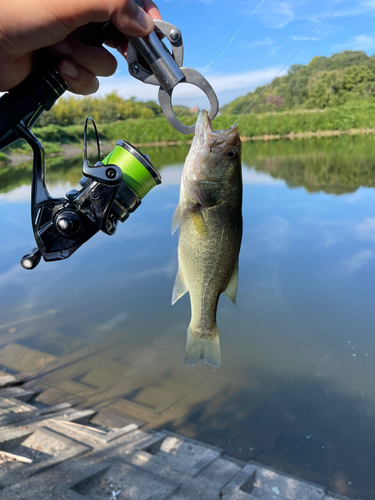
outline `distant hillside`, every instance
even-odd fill
[[[375,102],[375,56],[368,56],[362,51],[345,51],[334,54],[330,57],[314,57],[308,65],[293,65],[286,76],[275,79],[260,98],[251,107],[246,113],[260,113],[301,109],[320,109],[339,106],[345,104],[359,104],[363,101],[370,102]],[[233,101],[221,109],[222,114],[240,114],[266,86],[263,86],[248,94]]]

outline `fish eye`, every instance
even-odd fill
[[[236,149],[229,149],[226,153],[227,157],[232,160],[233,158],[234,160],[237,156],[237,152]]]

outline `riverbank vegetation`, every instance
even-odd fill
[[[370,57],[360,51],[346,51],[327,57],[314,57],[308,65],[293,65],[287,75],[276,79],[266,88],[261,87],[223,107],[219,116],[213,122],[214,129],[229,128],[260,92],[265,91],[238,121],[241,136],[245,138],[262,138],[266,139],[311,133],[317,135],[321,133],[368,130],[375,129],[375,56]],[[174,142],[179,143],[191,140],[192,136],[182,136],[167,122],[158,104],[153,101],[141,102],[134,99],[125,100],[113,93],[103,97],[91,97],[83,98],[73,97],[61,98],[51,110],[43,114],[34,128],[35,133],[45,146],[47,155],[62,154],[62,144],[82,145],[84,119],[89,115],[96,120],[101,140],[113,143],[120,138],[135,144],[156,143],[164,144]],[[189,126],[196,121],[195,111],[180,106],[174,108],[181,121]],[[10,152],[22,154],[30,152],[27,144],[17,143],[0,154],[0,162],[4,161]],[[89,139],[94,140],[93,129],[89,128]]]
[[[280,134],[327,131],[331,130],[346,131],[357,129],[375,128],[375,103],[364,106],[341,106],[337,108],[329,108],[323,111],[305,110],[294,112],[255,114],[244,115],[238,122],[241,136],[249,138]],[[192,139],[193,135],[182,136],[169,124],[165,118],[156,118],[152,120],[139,118],[111,123],[98,124],[100,138],[104,141],[115,141],[120,138],[136,144],[155,142],[184,141]],[[76,125],[64,127],[54,125],[50,125],[36,130],[37,136],[45,143],[80,143],[82,139],[82,125]],[[213,129],[224,129],[230,127],[236,121],[237,115],[223,115],[216,118],[213,122]],[[196,118],[188,116],[183,122],[187,124],[192,124]],[[90,129],[89,138],[94,139],[94,131]]]

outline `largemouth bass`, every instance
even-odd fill
[[[217,304],[221,293],[226,294],[235,305],[238,280],[238,261],[242,235],[242,198],[241,143],[237,125],[226,130],[212,131],[207,111],[203,110],[198,117],[194,138],[183,169],[179,203],[172,219],[172,235],[180,224],[178,251],[178,270],[173,291],[172,304],[189,291],[191,306],[191,320],[187,332],[184,362],[188,365],[195,365],[201,360],[215,367],[219,367],[221,363],[220,338],[216,322]]]

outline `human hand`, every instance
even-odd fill
[[[58,70],[61,76],[68,85],[71,92],[86,95],[96,92],[99,86],[97,76],[110,76],[116,71],[117,61],[109,51],[102,47],[90,47],[79,42],[75,35],[81,27],[91,22],[105,22],[111,20],[118,30],[125,35],[143,37],[152,32],[154,27],[152,19],[161,19],[160,12],[152,0],[143,0],[144,10],[139,7],[134,0],[2,0],[0,22],[0,91],[6,91],[21,83],[31,72],[35,50],[50,46],[54,53],[62,58],[58,66]],[[108,41],[108,45],[117,47],[122,54],[126,56],[126,36],[119,40]]]

